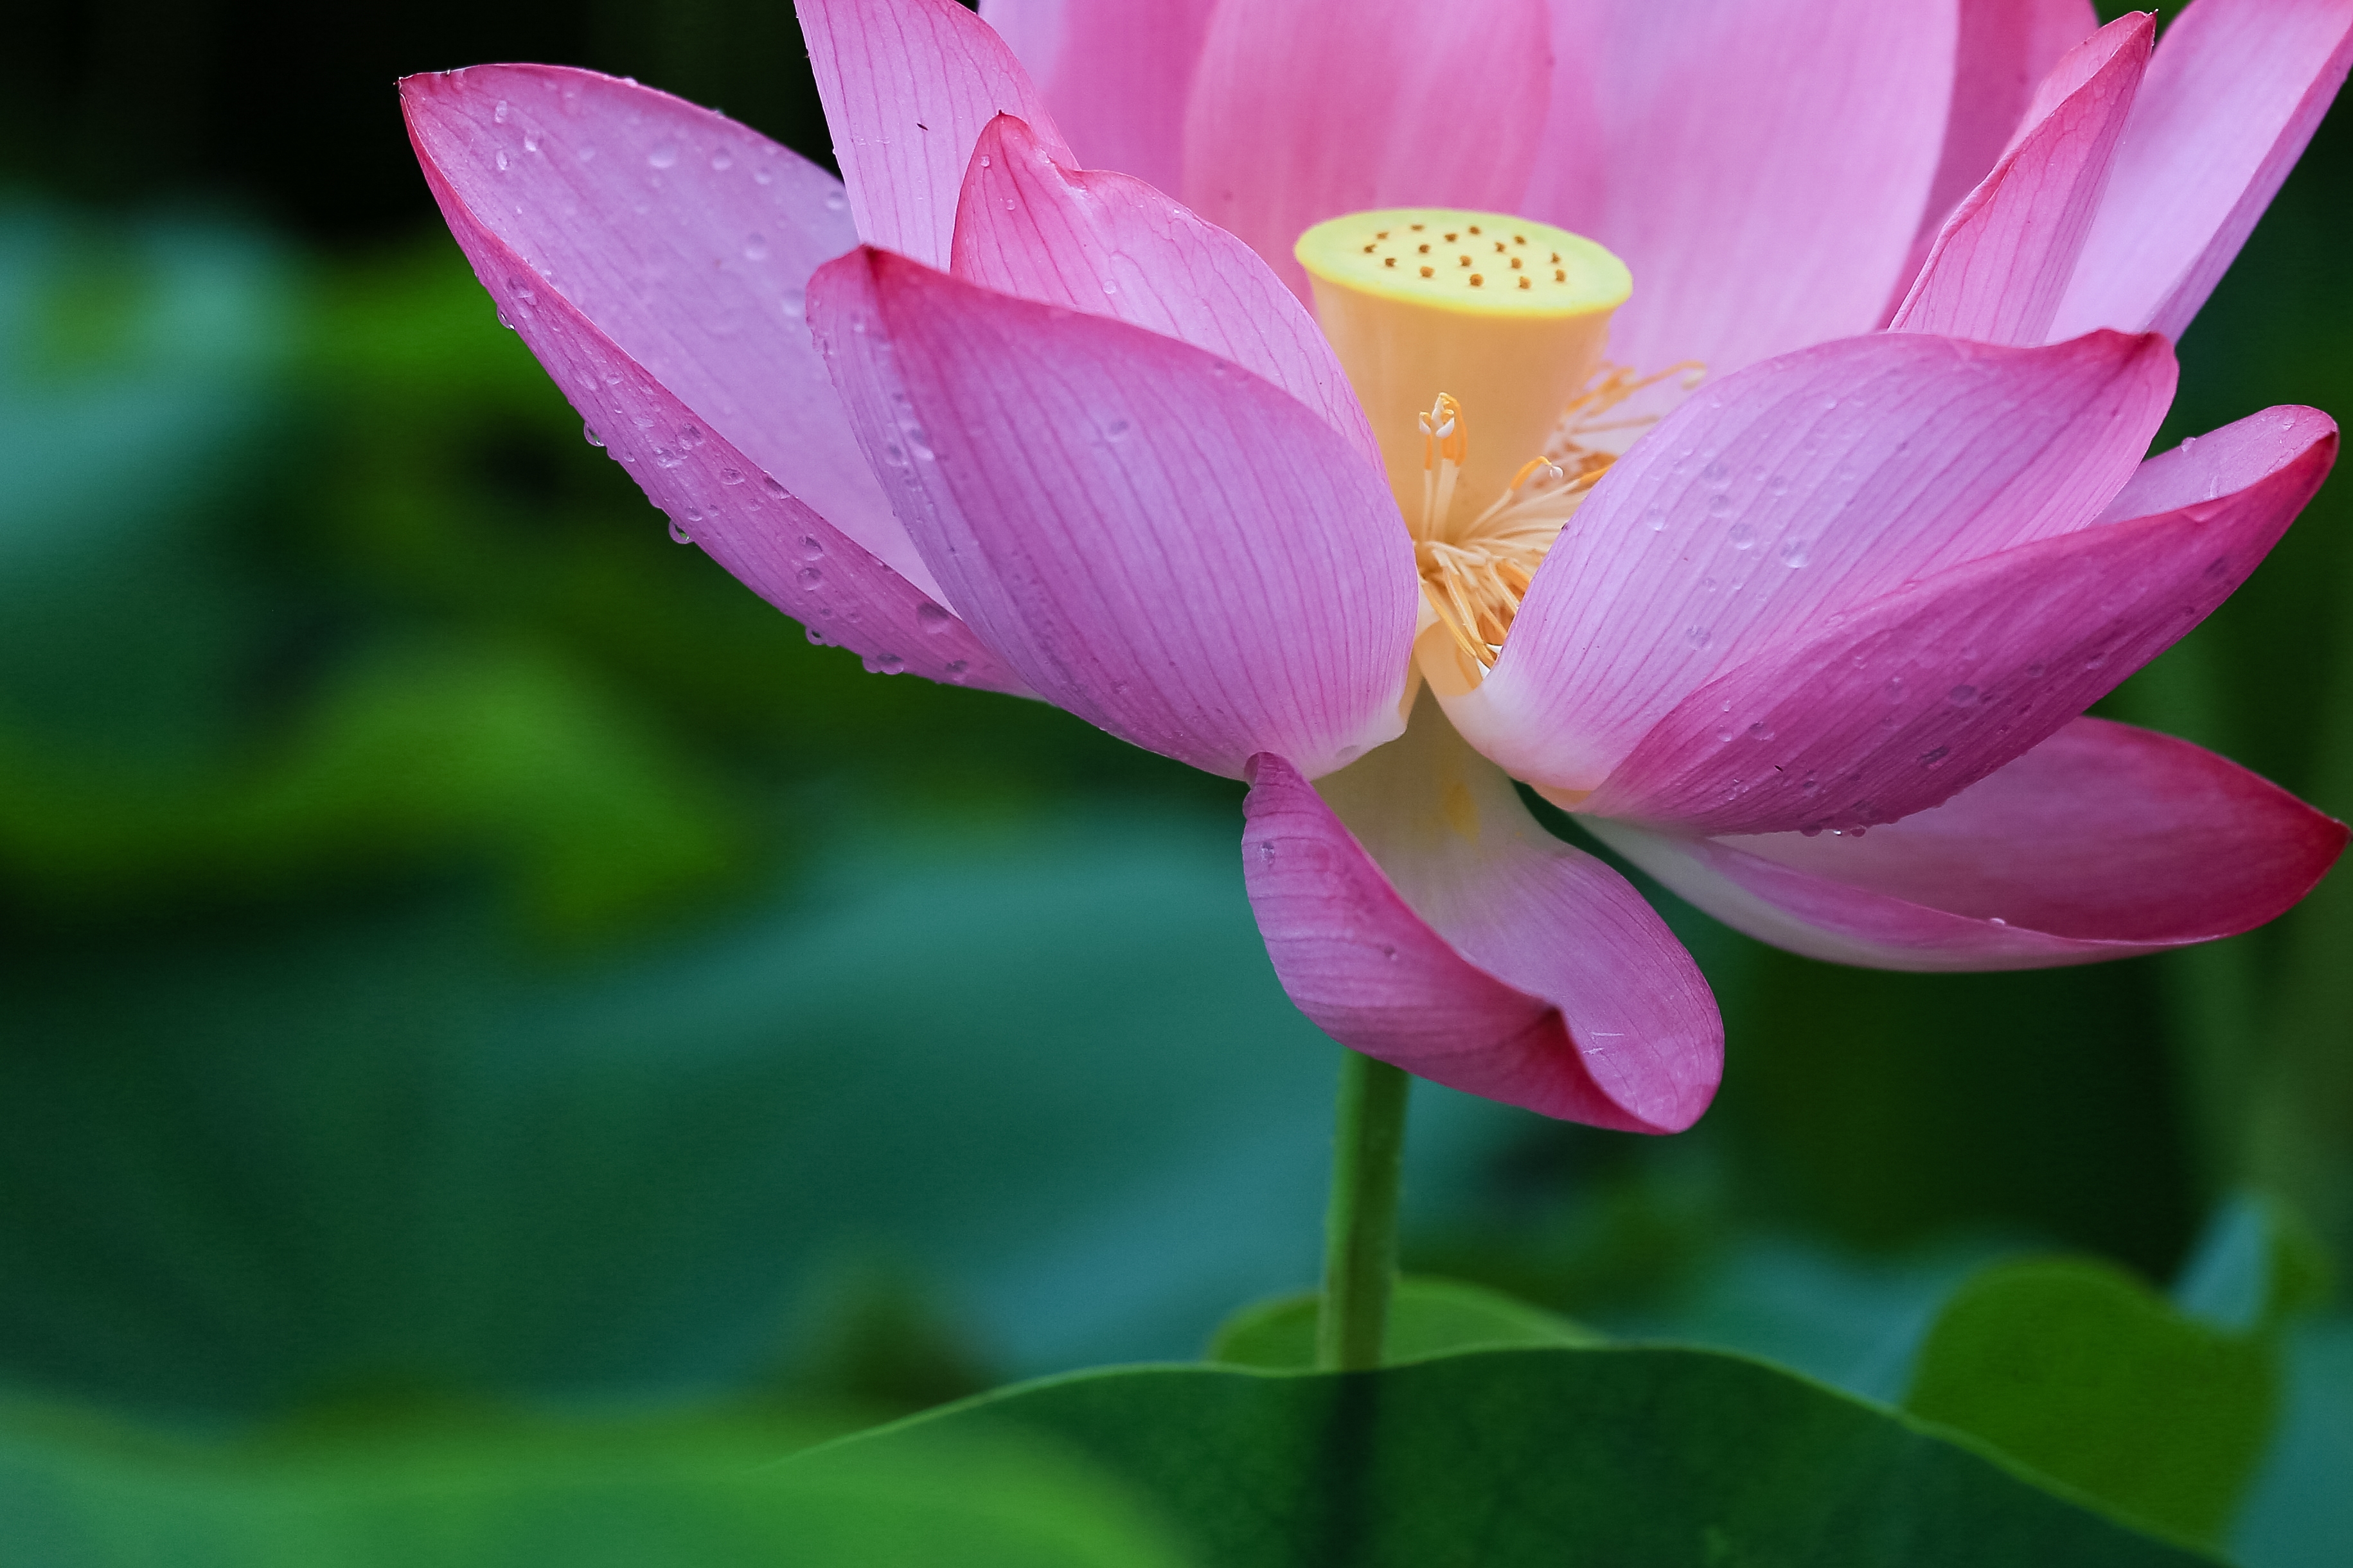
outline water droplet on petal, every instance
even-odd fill
[[[1978,689],[1972,684],[1958,684],[1950,689],[1947,696],[1947,702],[1954,707],[1967,707],[1975,701],[1978,696]]]
[[[1655,531],[1663,531],[1666,524],[1666,512],[1662,506],[1653,505],[1647,508],[1642,514],[1644,522],[1650,530]]]
[[[796,580],[803,588],[814,588],[822,583],[823,577],[821,570],[814,566],[803,567],[797,574]]]
[[[902,672],[905,667],[904,660],[901,656],[894,654],[884,654],[876,660],[876,669],[878,673],[890,675]]]
[[[768,246],[763,234],[754,231],[746,237],[743,249],[745,259],[756,262],[766,259],[769,253]]]
[[[839,212],[845,210],[848,205],[846,194],[838,188],[828,192],[823,204],[828,211]]]
[[[1711,631],[1707,628],[1700,626],[1693,626],[1686,629],[1683,638],[1689,646],[1696,649],[1703,649],[1709,646],[1713,639]]]
[[[588,446],[597,448],[604,448],[607,444],[599,435],[593,426],[584,423],[583,429],[584,438]]]
[[[1744,521],[1732,525],[1727,533],[1727,542],[1734,550],[1744,551],[1752,548],[1756,539],[1756,531],[1753,525]]]
[[[666,170],[675,165],[679,156],[679,147],[674,143],[666,142],[658,144],[648,153],[647,163],[656,170]]]
[[[1778,550],[1778,556],[1784,566],[1793,570],[1804,567],[1810,559],[1810,542],[1800,539],[1786,540]]]
[[[712,153],[710,159],[710,166],[715,172],[725,172],[732,168],[734,161],[731,153],[724,147]]]
[[[677,520],[671,520],[669,525],[669,534],[673,542],[681,544],[691,544],[694,542],[691,537]]]
[[[734,486],[744,484],[745,477],[740,469],[731,467],[723,467],[719,471],[719,477],[723,485]]]
[[[806,534],[800,537],[797,549],[801,558],[807,561],[815,561],[821,558],[825,552],[824,544],[814,536]]]
[[[788,493],[784,486],[771,476],[764,473],[761,477],[762,488],[770,494],[778,497],[784,497]]]
[[[923,631],[935,636],[947,632],[955,623],[955,618],[950,612],[937,604],[926,602],[919,606],[916,613],[917,623]]]
[[[494,123],[503,124],[507,122],[510,115],[510,106],[507,100],[501,100],[496,102],[493,113]]]

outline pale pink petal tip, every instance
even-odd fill
[[[1863,833],[1683,838],[1587,817],[1596,835],[1697,906],[1748,934],[1810,956],[1868,967],[1923,971],[2024,969],[2094,962],[2232,936],[2277,918],[2315,887],[2345,848],[2348,829],[2254,774],[2184,741],[2111,722],[2081,718],[2020,759],[1937,807]]]
[[[823,374],[801,321],[769,318],[769,289],[797,289],[830,242],[828,176],[746,129],[656,92],[591,73],[544,67],[493,67],[406,79],[401,92],[413,142],[435,199],[485,288],[611,457],[624,465],[676,530],[822,641],[851,648],[877,671],[917,673],[944,682],[1018,692],[1022,682],[934,595],[879,557],[892,547],[929,584],[857,450],[846,418]],[[679,286],[649,292],[638,286],[646,266],[670,265]],[[650,195],[666,203],[659,222],[638,217],[635,205]],[[807,503],[813,496],[840,508],[831,521]],[[673,208],[663,191],[691,198]]]
[[[1713,998],[1692,960],[1635,890],[1600,861],[1550,839],[1530,822],[1499,773],[1472,779],[1476,799],[1388,801],[1409,814],[1438,807],[1459,827],[1474,812],[1476,840],[1384,832],[1397,818],[1375,805],[1366,826],[1383,840],[1381,862],[1285,760],[1265,753],[1252,760],[1243,847],[1247,888],[1275,970],[1296,1005],[1336,1041],[1446,1086],[1558,1118],[1626,1131],[1668,1133],[1691,1125],[1710,1102],[1721,1074],[1723,1029]],[[1382,751],[1358,765],[1381,776],[1356,782],[1377,793],[1388,789],[1398,763]]]
[[[1018,116],[1062,160],[1072,161],[1043,100],[997,32],[955,0],[795,0],[813,71],[860,238],[940,268],[947,267],[959,194],[976,140],[987,122],[1000,112]]]

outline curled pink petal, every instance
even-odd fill
[[[2353,0],[2198,0],[2168,29],[2150,65],[2117,153],[2113,180],[2052,331],[2056,338],[2105,326],[2179,337],[2227,268],[2318,124],[2353,63]]]
[[[1428,205],[1516,212],[1544,127],[1552,59],[1545,0],[1485,0],[1474,22],[1435,16],[1420,0],[1221,0],[1211,16],[1187,113],[1183,196],[1192,209],[1250,243],[1303,300],[1308,288],[1292,249],[1304,229],[1332,216],[1382,207]]]
[[[2147,14],[2131,14],[2097,33],[2063,59],[2043,89],[2054,100],[2042,105],[1992,173],[1958,206],[1938,234],[1918,279],[1892,321],[1893,329],[2022,344],[2044,342],[2108,182],[2110,165],[2150,50],[2155,29]]]
[[[1784,835],[1704,839],[1670,837],[1609,821],[1588,820],[1595,833],[1690,901],[1748,934],[1810,956],[1870,967],[1926,971],[2035,968],[2096,961],[2234,935],[2274,919],[2308,892],[2343,851],[2348,829],[2257,776],[2185,741],[2084,717],[1945,804],[1862,837]]]
[[[1614,321],[1611,357],[1645,372],[1695,358],[1719,377],[1767,356],[1876,327],[1911,256],[1943,143],[1947,109],[1954,91],[1955,0],[1720,0],[1700,16],[1673,5],[1553,0],[1555,52],[1560,60],[1544,157],[1520,211],[1596,237],[1627,261],[1637,284]]]
[[[1501,773],[1469,752],[1426,707],[1407,736],[1324,783],[1330,805],[1278,755],[1253,758],[1243,848],[1248,891],[1278,974],[1301,1010],[1339,1042],[1447,1086],[1591,1125],[1662,1133],[1687,1127],[1705,1108],[1720,1078],[1723,1032],[1712,994],[1688,954],[1630,885],[1599,860],[1549,837],[1531,821]]]
[[[1172,194],[1181,188],[1184,113],[1215,0],[983,0],[979,14],[1001,34],[1028,69],[1083,167],[1120,170]]]
[[[1824,621],[1963,562],[2085,526],[2126,481],[2165,412],[2175,377],[2171,350],[2159,339],[2102,334],[2049,348],[2008,348],[1911,334],[1883,334],[1823,344],[1753,367],[1694,396],[1630,452],[1601,481],[1542,564],[1493,669],[1469,692],[1440,692],[1470,742],[1516,776],[1555,790],[1591,790],[1672,710],[1725,671],[1812,634]]]
[[[577,264],[551,279],[478,216],[447,173],[479,174],[480,162],[465,150],[499,138],[459,111],[477,105],[468,84],[411,77],[403,85],[428,184],[475,271],[512,324],[596,434],[681,531],[776,607],[804,623],[813,639],[849,647],[878,670],[912,672],[949,683],[1019,692],[1022,684],[955,615],[794,495],[722,426],[623,348],[571,295],[580,293],[659,352],[678,354],[683,328],[665,334],[599,269]],[[512,127],[517,156],[562,158],[575,145],[533,128],[543,109],[560,114],[565,89],[577,87],[584,100],[606,79],[521,68],[491,79],[520,89],[486,121],[498,132]],[[741,429],[745,410],[728,400],[730,366],[687,367],[681,374]],[[690,143],[707,160],[711,142]]]
[[[980,635],[1043,695],[1111,733],[1208,771],[1236,777],[1253,752],[1279,748],[1313,773],[1328,771],[1397,733],[1418,589],[1409,541],[1380,472],[1306,405],[1220,357],[1130,324],[994,293],[871,247],[827,265],[811,284],[812,321],[866,448],[889,484],[912,537]]]
[[[1927,211],[1929,224],[1937,226],[1957,205],[1989,174],[2024,121],[2037,86],[2063,56],[2100,28],[2091,0],[1964,0],[1960,8],[1953,92],[1937,172],[1931,187]]]
[[[1058,162],[1018,120],[1002,115],[981,134],[967,177],[958,219],[952,272],[997,292],[1120,320],[1192,343],[1274,384],[1319,413],[1375,466],[1382,459],[1345,373],[1313,318],[1261,259],[1244,244],[1140,180],[1112,172],[1080,172]]]
[[[981,130],[1000,112],[1021,118],[1060,159],[1073,161],[1044,104],[1010,49],[993,29],[955,0],[795,0],[859,238],[937,267],[947,267],[958,198],[972,148]]]
[[[802,295],[815,266],[855,244],[839,182],[789,151],[724,118],[652,89],[582,69],[496,65],[405,79],[400,93],[413,143],[449,224],[494,294],[507,276],[569,301],[606,338],[756,466],[928,595],[937,592],[862,458],[802,318]],[[486,271],[481,245],[502,252]]]
[[[1579,809],[1694,834],[1766,833],[1799,828],[1853,830],[1907,818],[1984,778],[2052,733],[2212,612],[2253,571],[2325,479],[2338,445],[2333,422],[2310,409],[2273,408],[2150,461],[2100,525],[1981,559],[1861,607],[1795,647],[1769,650],[1695,691],[1653,729]]]

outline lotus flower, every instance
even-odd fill
[[[2272,919],[2326,872],[2347,829],[2223,759],[2083,710],[2212,610],[2276,542],[2333,460],[2335,426],[2313,410],[2274,408],[2143,462],[2176,375],[2170,350],[2311,133],[2353,51],[2349,0],[2197,0],[2155,50],[2147,16],[2097,29],[2084,0],[1487,1],[1471,19],[1396,0],[1002,0],[977,17],[946,0],[801,0],[843,182],[729,121],[634,84],[550,67],[484,67],[403,83],[411,134],[438,201],[485,285],[601,439],[685,534],[776,606],[878,669],[1043,698],[1147,749],[1249,781],[1246,882],[1277,972],[1299,1006],[1339,1041],[1453,1087],[1605,1127],[1678,1130],[1704,1109],[1721,1068],[1721,1020],[1691,958],[1616,871],[1538,828],[1510,783],[1523,780],[1704,910],[1794,951],[1888,968],[1972,969],[2076,963],[2213,938]]]

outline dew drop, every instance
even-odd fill
[[[968,668],[968,661],[962,659],[951,661],[944,667],[944,674],[955,683],[960,684]]]
[[[1949,747],[1939,746],[1923,754],[1920,759],[1923,765],[1932,769],[1937,767],[1949,754]]]
[[[1703,649],[1709,646],[1713,639],[1711,631],[1707,628],[1700,626],[1691,626],[1683,634],[1685,642],[1694,649]]]
[[[673,469],[681,466],[684,460],[678,453],[667,447],[657,446],[653,450],[657,466],[665,469]]]
[[[1730,477],[1729,468],[1718,458],[1708,462],[1701,470],[1700,478],[1703,482],[1712,487],[1720,489],[1728,485]]]
[[[776,497],[785,497],[788,493],[784,486],[771,476],[764,473],[761,477],[761,484],[764,490]]]
[[[905,661],[901,656],[894,654],[884,654],[875,660],[872,668],[875,673],[893,675],[902,672],[905,667]]]
[[[691,544],[694,542],[691,537],[677,520],[670,520],[669,526],[669,535],[673,542],[680,544]]]
[[[1130,422],[1124,418],[1112,420],[1103,426],[1103,433],[1106,438],[1113,441],[1121,441],[1129,434],[1131,427]]]
[[[919,606],[916,613],[917,625],[927,634],[939,635],[947,632],[954,624],[955,618],[950,612],[934,603],[926,602]]]
[[[2044,663],[2038,661],[2030,664],[2026,669],[2026,675],[2031,679],[2041,679],[2046,674],[2047,667]]]
[[[496,152],[494,155],[495,167],[501,172],[506,172],[510,167],[510,162],[507,153],[501,148]]]
[[[763,234],[754,231],[747,237],[743,247],[743,253],[745,259],[755,262],[765,260],[769,254],[768,245]]]
[[[1905,694],[1905,680],[1900,675],[1890,678],[1882,688],[1883,700],[1892,703],[1901,701]]]
[[[1706,515],[1712,519],[1720,520],[1730,515],[1734,506],[1727,495],[1718,494],[1709,499],[1705,506]]]
[[[1810,560],[1810,542],[1800,539],[1786,540],[1778,550],[1778,557],[1784,566],[1793,570],[1804,567]]]
[[[1756,541],[1756,531],[1753,525],[1746,521],[1733,523],[1727,533],[1727,542],[1734,550],[1746,551],[1753,547]]]
[[[510,113],[510,105],[507,100],[501,100],[497,101],[493,113],[494,123],[503,124],[508,121]]]
[[[603,448],[607,444],[592,425],[584,423],[583,433],[586,444],[593,447]]]
[[[1978,698],[1978,689],[1973,685],[1965,683],[1955,686],[1948,690],[1946,700],[1956,708],[1970,706]]]
[[[1654,505],[1647,508],[1643,514],[1643,520],[1649,529],[1653,531],[1664,531],[1666,523],[1666,515],[1664,507]]]
[[[799,555],[805,561],[815,561],[820,559],[825,553],[824,544],[813,535],[803,534],[797,542],[797,549]]]
[[[745,477],[740,469],[731,467],[723,467],[719,471],[719,477],[723,485],[734,486],[744,484]]]
[[[658,170],[666,170],[675,165],[679,156],[679,147],[674,143],[666,142],[656,145],[649,153],[646,159],[649,165]]]
[[[820,584],[823,580],[822,571],[816,566],[808,566],[801,569],[796,575],[797,582],[805,588],[813,588]]]
[[[1760,721],[1750,726],[1746,732],[1749,739],[1761,742],[1776,739],[1776,732],[1770,723]]]
[[[828,192],[823,204],[828,211],[838,212],[845,210],[848,205],[846,195],[842,190],[837,188]]]
[[[726,172],[732,168],[734,161],[731,153],[723,148],[713,151],[710,158],[710,166],[715,172]]]

